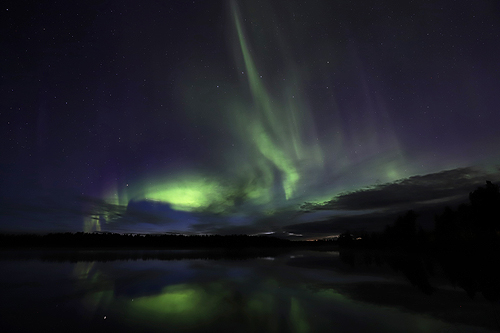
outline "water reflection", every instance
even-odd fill
[[[495,304],[477,297],[472,301],[463,290],[453,288],[437,266],[430,275],[426,263],[414,258],[368,258],[366,254],[329,252],[303,252],[241,260],[216,260],[194,259],[173,260],[93,261],[72,262],[55,261],[25,260],[1,260],[0,266],[12,273],[0,278],[2,293],[6,297],[2,302],[0,310],[8,315],[4,332],[70,328],[74,331],[170,332],[174,331],[193,332],[235,331],[242,332],[371,332],[484,332],[497,329]],[[432,290],[430,294],[421,281],[423,277]]]

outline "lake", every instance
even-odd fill
[[[498,302],[486,300],[481,294],[470,295],[461,288],[452,284],[438,266],[428,267],[420,259],[397,256],[391,260],[359,253],[304,251],[238,256],[188,251],[152,251],[3,251],[0,255],[1,332],[293,332],[493,332],[499,329],[498,321],[500,311]]]

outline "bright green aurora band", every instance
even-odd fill
[[[268,41],[263,41],[262,32],[256,33],[254,40],[260,42],[251,47],[248,31],[257,31],[245,27],[249,22],[274,21],[270,10],[263,7],[262,12],[248,11],[255,15],[254,20],[248,17],[244,20],[237,4],[232,0],[230,10],[235,38],[235,75],[244,80],[239,85],[229,84],[224,95],[230,98],[210,98],[211,87],[194,91],[191,84],[186,83],[183,97],[186,108],[186,117],[192,116],[192,126],[204,126],[214,133],[230,133],[230,143],[213,151],[225,164],[216,170],[187,168],[182,171],[167,169],[139,176],[123,185],[116,181],[108,187],[103,195],[109,204],[125,206],[131,201],[149,200],[168,204],[172,209],[180,211],[222,214],[258,212],[270,215],[278,210],[297,206],[304,201],[315,202],[329,199],[341,190],[375,181],[389,181],[409,175],[398,143],[381,103],[370,100],[382,115],[380,120],[359,110],[340,110],[333,95],[330,101],[336,122],[331,124],[328,133],[318,133],[314,117],[309,106],[303,85],[312,75],[293,61],[292,54],[284,51],[292,49],[277,29],[264,34]],[[279,75],[259,68],[256,57],[262,57],[264,65],[268,58],[279,59],[285,68],[278,71]],[[99,217],[107,222],[113,219],[100,211],[85,220],[85,231],[100,230]],[[342,113],[359,120],[353,128],[342,127]],[[329,188],[318,186],[329,182],[334,175],[347,175],[348,181],[330,184]],[[196,120],[200,112],[206,115],[205,120]],[[220,92],[219,83],[211,82]],[[280,45],[279,49],[269,45]],[[331,66],[327,60],[324,65]],[[385,128],[379,132],[379,127]]]

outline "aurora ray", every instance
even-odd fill
[[[232,0],[213,2],[164,2],[141,4],[113,0],[63,8],[56,4],[6,9],[0,50],[4,50],[0,129],[4,135],[0,149],[0,229],[7,231],[77,231],[220,232],[234,230],[255,233],[276,231],[286,225],[338,217],[339,211],[315,212],[307,216],[300,207],[313,207],[342,198],[340,194],[419,175],[441,175],[442,170],[470,171],[469,177],[479,179],[475,172],[482,169],[482,177],[495,174],[500,161],[497,107],[500,103],[498,78],[500,46],[494,41],[500,30],[498,11],[491,1],[463,2],[448,11],[431,2],[417,3],[383,1],[376,6],[334,1]]]

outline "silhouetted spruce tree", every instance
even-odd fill
[[[459,228],[456,213],[448,205],[442,214],[435,216],[435,231],[436,241],[441,244],[450,243],[455,243],[460,240]]]
[[[354,242],[354,238],[350,231],[348,230],[343,233],[339,235],[338,242],[339,245],[342,246],[352,246],[353,242]]]
[[[487,181],[485,187],[480,187],[469,194],[469,199],[471,204],[473,221],[471,221],[479,237],[488,239],[496,237],[496,233],[500,231],[500,216],[499,212],[500,208],[500,197],[499,186],[488,181]]]
[[[399,237],[406,240],[412,240],[416,238],[416,220],[418,216],[413,210],[409,210],[404,216],[400,216],[396,221],[394,227]]]
[[[384,232],[384,237],[386,241],[388,246],[404,247],[405,248],[410,247],[416,245],[417,235],[416,220],[418,216],[412,209],[404,215],[398,217],[395,222],[392,226],[387,226]]]
[[[469,194],[469,204],[461,204],[455,212],[447,206],[443,213],[435,216],[435,228],[436,240],[441,246],[465,244],[474,245],[481,245],[490,244],[498,239],[498,235],[500,232],[500,195],[499,186],[487,181],[485,187],[480,187]]]

